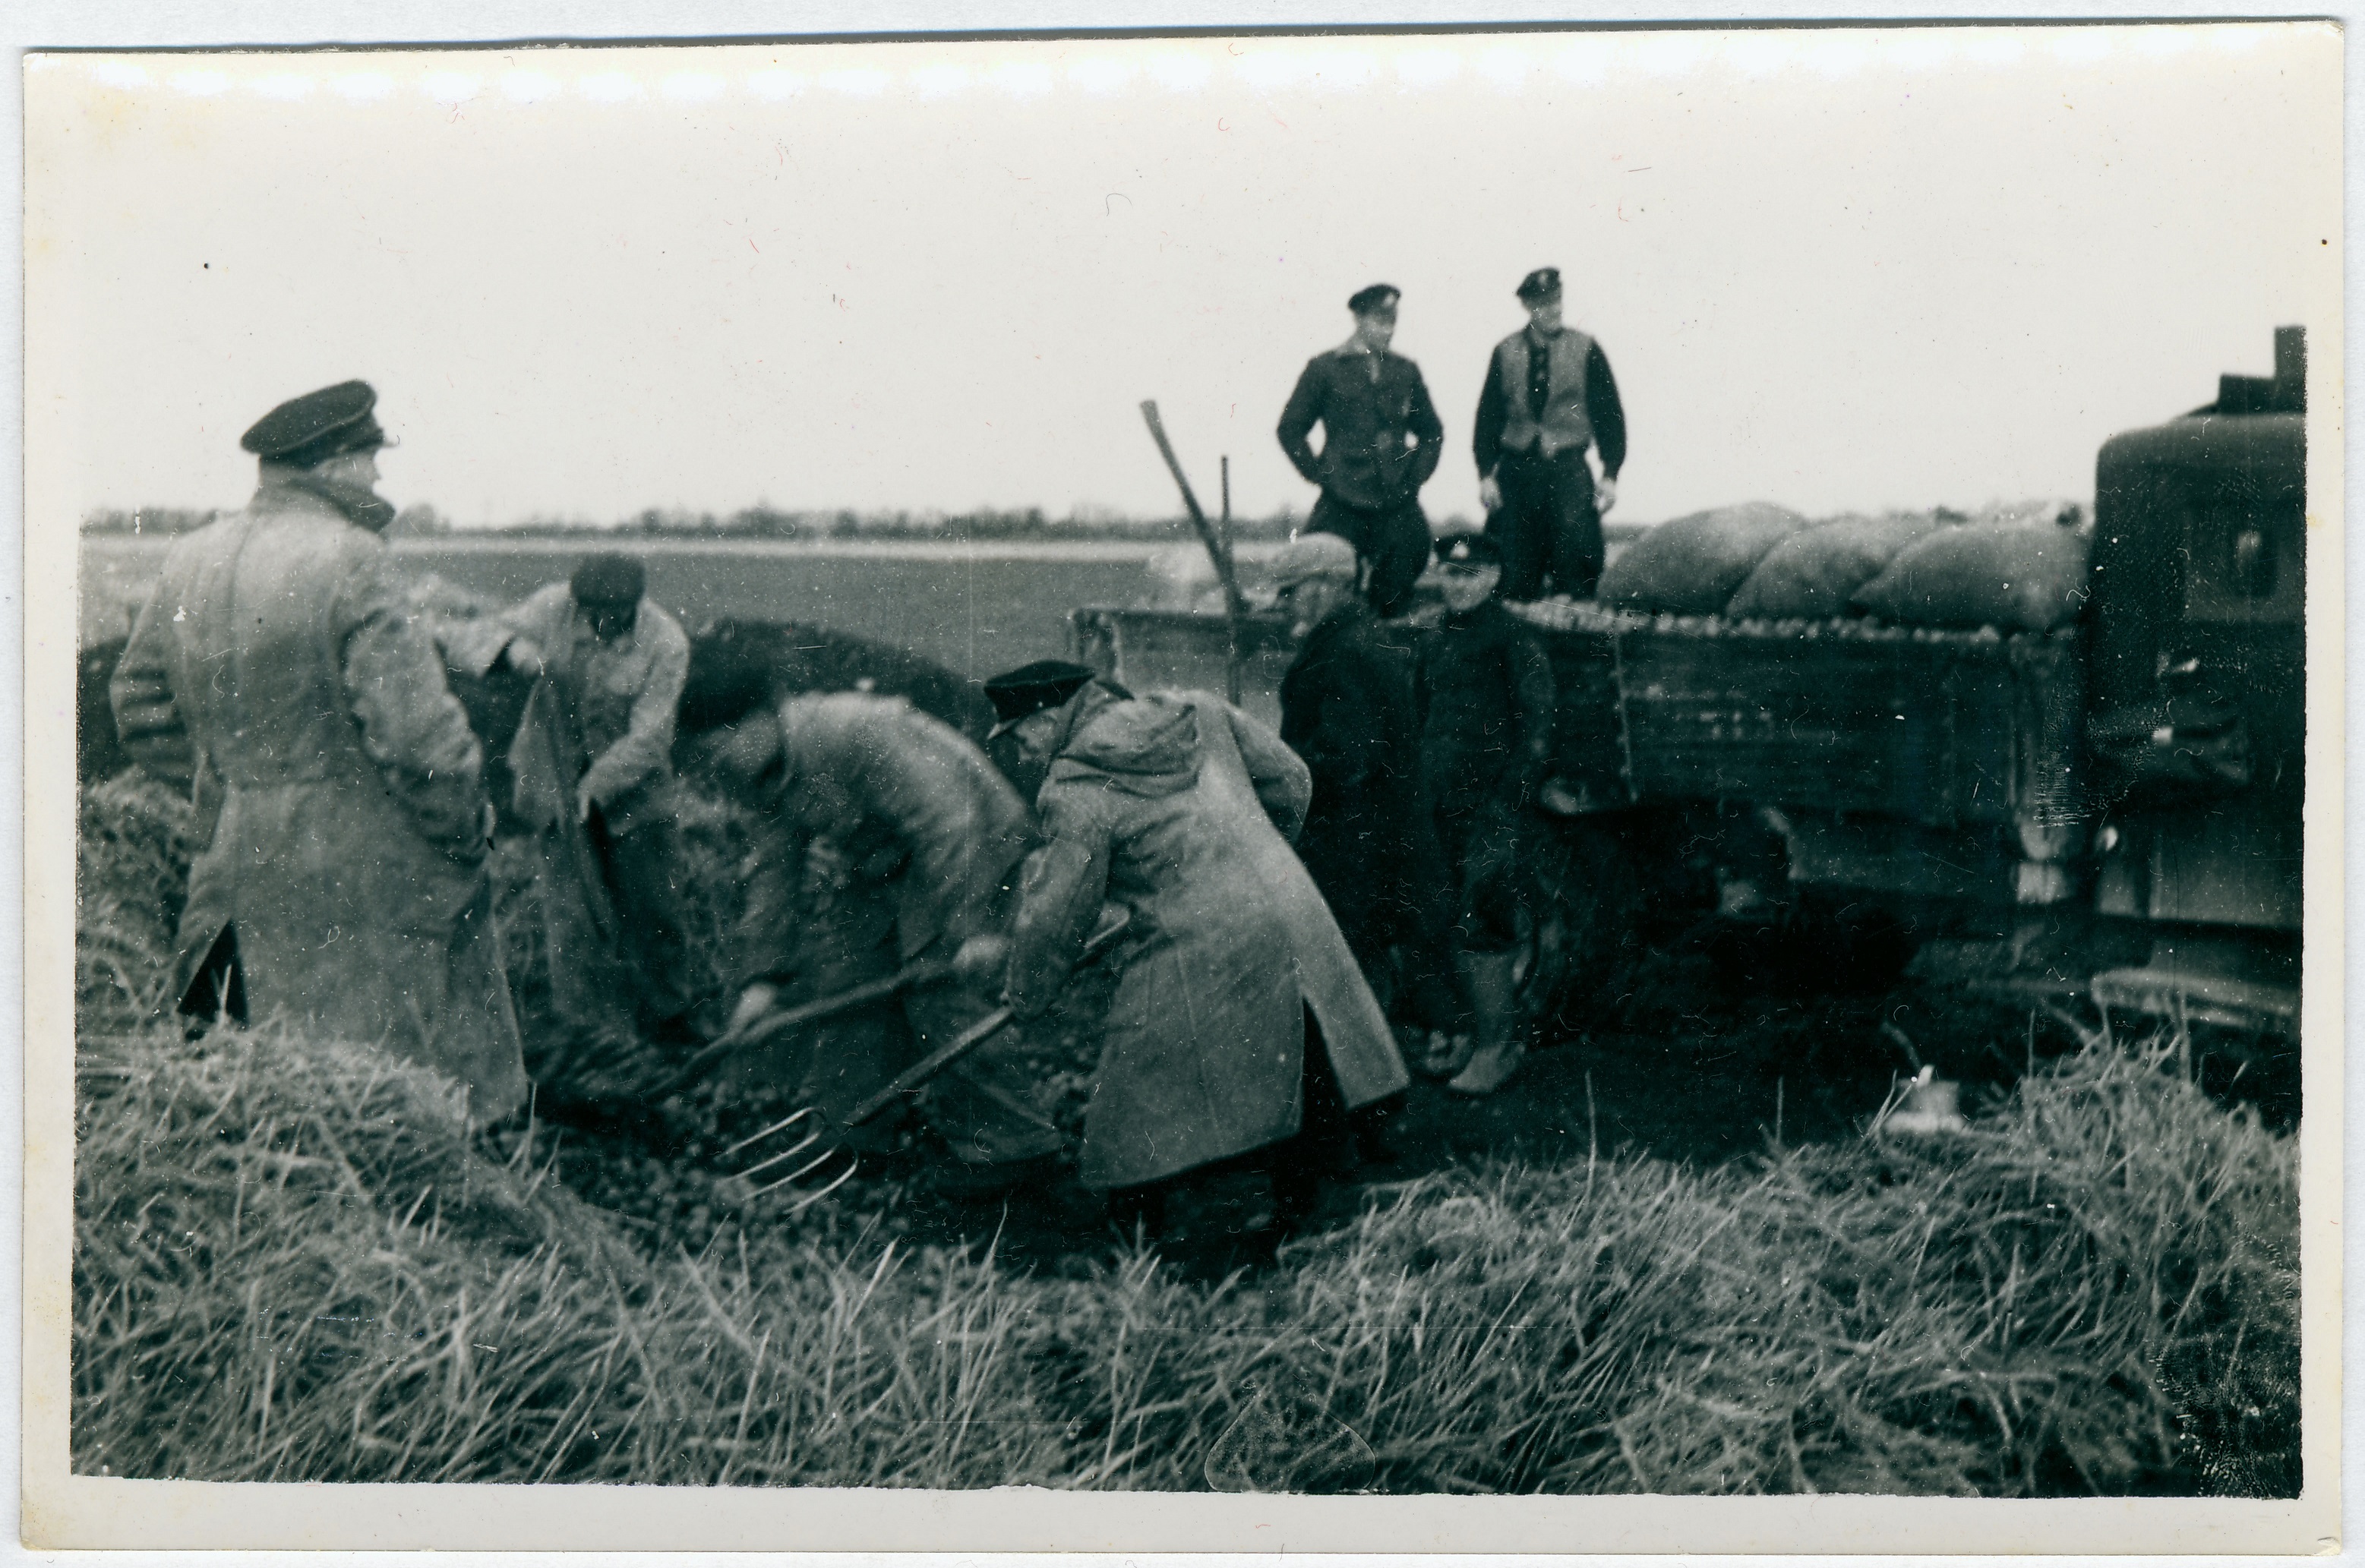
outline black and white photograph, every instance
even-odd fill
[[[25,1530],[35,1547],[1429,1551],[2301,1551],[2338,1535],[2343,38],[2332,21],[1318,31],[25,53],[26,1172]]]

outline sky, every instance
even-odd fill
[[[2209,400],[2220,372],[2267,373],[2276,325],[2338,333],[2338,36],[2322,25],[1503,34],[31,58],[27,81],[28,433],[45,496],[72,508],[238,505],[253,478],[237,436],[280,398],[354,375],[380,388],[386,494],[473,526],[543,515],[608,521],[650,507],[1175,512],[1177,500],[1137,408],[1155,398],[1200,495],[1213,508],[1225,454],[1241,513],[1311,505],[1272,430],[1304,361],[1347,336],[1346,297],[1374,280],[1404,289],[1396,349],[1419,363],[1447,426],[1447,455],[1423,498],[1433,517],[1477,512],[1470,424],[1491,343],[1522,321],[1513,287],[1535,265],[1563,269],[1569,317],[1604,344],[1623,391],[1632,441],[1615,519],[1645,521],[1755,498],[1813,512],[2090,494],[2099,443]]]

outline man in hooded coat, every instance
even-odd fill
[[[1036,806],[1047,846],[1029,861],[1011,935],[1007,994],[1022,1019],[1050,1006],[1108,901],[1129,912],[1129,933],[1112,956],[1122,970],[1108,1014],[1079,1165],[1084,1184],[1101,1191],[1171,1189],[1177,1178],[1282,1145],[1328,1105],[1330,1148],[1341,1144],[1346,1112],[1390,1098],[1409,1081],[1387,1025],[1321,896],[1291,848],[1311,794],[1307,768],[1272,731],[1209,693],[1186,691],[1138,698],[1079,666],[1047,660],[988,682],[987,693],[1027,758],[1021,772],[1041,778]],[[1283,1153],[1272,1170],[1271,1207],[1217,1221],[1256,1229],[1309,1204],[1310,1172],[1296,1154]]]
[[[484,868],[493,814],[480,785],[481,750],[379,536],[394,510],[373,491],[382,435],[367,384],[349,381],[282,404],[247,431],[241,443],[260,459],[260,487],[247,508],[178,541],[138,619],[110,689],[124,744],[146,772],[192,791],[201,843],[180,928],[175,992],[184,1013],[257,1019],[277,1013],[326,1035],[384,1045],[465,1085],[472,1115],[499,1118],[523,1102],[528,1086]]]

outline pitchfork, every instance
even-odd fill
[[[920,1088],[1013,1021],[1014,1009],[1006,1004],[992,1012],[867,1098],[842,1120],[846,1128],[860,1126],[874,1118],[902,1096]],[[745,1182],[798,1159],[825,1142],[829,1122],[816,1107],[807,1106],[723,1150],[724,1159],[779,1137],[795,1137],[793,1144],[736,1172],[736,1179]],[[803,1181],[839,1160],[844,1165],[826,1183],[800,1199],[789,1212],[793,1216],[828,1195],[856,1174],[859,1157],[832,1142],[791,1170],[745,1194],[746,1202]],[[1079,964],[1090,962],[1109,948],[1130,926],[1130,913],[1118,907],[1106,912],[1082,950]],[[791,1011],[794,1017],[810,1018],[820,1011],[835,1012],[853,996],[867,1000],[902,989],[906,972],[824,1002]],[[761,1022],[766,1037],[786,1025],[792,1014],[777,1014]]]

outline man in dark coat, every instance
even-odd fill
[[[1617,479],[1628,452],[1626,420],[1616,382],[1603,350],[1588,334],[1563,323],[1563,286],[1556,268],[1530,273],[1516,291],[1530,317],[1529,324],[1495,345],[1474,420],[1474,440],[1486,525],[1503,558],[1501,597],[1517,602],[1541,596],[1548,577],[1555,591],[1580,599],[1593,595],[1606,557],[1600,518],[1615,502]],[[1588,447],[1598,452],[1602,471],[1597,480],[1586,459]]]
[[[184,1012],[257,1019],[276,1013],[329,1037],[383,1047],[436,1070],[466,1090],[471,1115],[497,1120],[524,1102],[528,1087],[485,865],[494,815],[480,784],[482,752],[380,536],[395,510],[373,490],[382,434],[368,384],[350,381],[284,403],[246,431],[241,444],[259,458],[260,486],[247,509],[176,542],[112,679],[111,700],[125,745],[145,772],[189,790],[201,812],[200,841],[180,929],[175,995]]]
[[[1355,559],[1345,542],[1328,534],[1306,534],[1291,543],[1277,562],[1274,579],[1301,645],[1281,685],[1282,736],[1307,765],[1313,793],[1295,847],[1377,995],[1391,996],[1391,949],[1402,951],[1409,984],[1397,1015],[1410,1015],[1432,1031],[1451,1032],[1463,1024],[1451,980],[1454,902],[1432,818],[1422,797],[1411,649],[1389,641],[1355,590]]]
[[[1515,1073],[1526,1048],[1515,980],[1519,946],[1531,929],[1533,886],[1522,865],[1521,843],[1532,830],[1533,800],[1550,772],[1556,693],[1549,658],[1534,632],[1492,596],[1501,575],[1496,547],[1485,534],[1458,534],[1439,540],[1437,549],[1447,610],[1420,662],[1415,697],[1421,721],[1423,778],[1462,903],[1456,964],[1474,1017],[1475,1052],[1447,1085],[1457,1092],[1482,1097],[1497,1090]]]
[[[1021,1019],[1038,1014],[1054,1002],[1107,901],[1128,911],[1128,935],[1111,956],[1120,968],[1086,1121],[1079,1171],[1086,1185],[1140,1203],[1167,1242],[1189,1247],[1216,1239],[1193,1228],[1262,1233],[1309,1209],[1322,1158],[1351,1158],[1347,1113],[1393,1097],[1408,1081],[1388,1025],[1318,892],[1291,849],[1312,789],[1306,767],[1272,731],[1208,692],[1175,692],[1138,699],[1078,666],[1046,660],[988,682],[987,691],[1040,783],[1036,804],[1046,845],[1028,863],[1011,935],[1008,993]],[[1195,1222],[1167,1201],[1179,1186],[1245,1177],[1235,1201],[1195,1205]]]
[[[1444,431],[1417,364],[1390,352],[1400,291],[1376,284],[1356,293],[1349,301],[1356,327],[1347,342],[1308,361],[1283,412],[1276,434],[1297,472],[1322,490],[1306,525],[1307,532],[1333,533],[1348,541],[1362,563],[1365,594],[1377,615],[1392,619],[1409,609],[1414,584],[1427,565],[1430,533],[1417,497],[1439,464]],[[1317,456],[1308,440],[1317,421],[1325,428],[1324,447]]]

